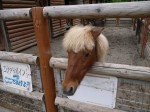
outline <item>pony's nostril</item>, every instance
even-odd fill
[[[73,87],[70,87],[68,91],[69,93],[73,93],[74,90]]]
[[[71,87],[67,88],[65,91],[64,89],[64,94],[69,95],[69,96],[74,94],[75,92],[74,87]]]

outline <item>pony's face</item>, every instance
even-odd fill
[[[103,29],[99,29],[87,26],[88,27],[78,27],[80,28],[76,27],[70,30],[66,36],[64,40],[64,46],[67,50],[68,54],[68,66],[65,74],[65,78],[63,82],[63,92],[67,95],[73,95],[75,92],[78,86],[82,80],[88,70],[97,59],[97,49],[96,44],[97,38],[100,34],[102,30]],[[75,33],[77,34],[72,34]]]
[[[80,51],[77,53],[76,53],[72,51],[68,52],[68,67],[66,71],[64,83],[63,81],[63,89],[65,94],[69,95],[73,95],[75,92],[79,84],[85,75],[88,70],[96,60],[97,59],[96,56],[96,50],[94,47],[92,51]]]

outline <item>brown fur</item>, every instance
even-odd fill
[[[63,41],[63,44],[64,48],[68,51],[68,67],[66,71],[65,78],[64,82],[63,83],[64,91],[70,95],[72,95],[75,91],[77,87],[80,83],[84,76],[88,70],[92,65],[95,61],[104,59],[105,56],[107,52],[108,46],[108,42],[105,36],[101,35],[101,30],[95,27],[91,26],[76,26],[72,28],[67,32]],[[71,90],[72,87],[73,92],[69,94],[69,93]]]

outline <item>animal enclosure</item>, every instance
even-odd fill
[[[149,99],[150,97],[148,92],[150,91],[150,85],[149,80],[146,81],[146,79],[148,79],[150,73],[150,68],[146,67],[141,67],[133,66],[118,64],[104,63],[106,64],[98,63],[99,62],[95,63],[89,71],[90,74],[87,75],[90,75],[92,77],[102,77],[101,75],[109,76],[118,77],[118,83],[116,100],[116,104],[115,108],[120,110],[131,111],[149,111]],[[56,69],[57,69],[55,75],[57,82],[58,97],[55,103],[59,105],[59,106],[63,106],[65,108],[69,108],[71,111],[72,107],[74,111],[85,112],[91,112],[90,107],[85,104],[80,104],[84,106],[83,107],[78,104],[79,102],[72,103],[72,101],[70,100],[65,99],[59,97],[64,97],[62,90],[61,82],[62,82],[64,75],[64,70],[66,69],[67,65],[67,60],[62,58],[63,59],[55,58],[51,58],[50,63],[50,65]],[[92,111],[95,112],[102,109],[103,111],[103,108],[95,107]],[[114,111],[110,109],[110,110],[104,109],[104,111]],[[66,101],[67,103],[67,104],[65,103]]]
[[[43,103],[43,98],[44,92],[43,94],[41,79],[39,66],[38,59],[38,58],[39,57],[28,54],[18,53],[14,53],[2,51],[0,51],[0,67],[1,65],[0,74],[0,87],[1,93],[0,91],[1,96],[0,105],[4,107],[14,111],[17,112],[21,110],[22,111],[27,111],[31,112],[35,111],[37,112],[41,111],[45,111],[44,102]],[[22,81],[23,80],[19,78],[19,75],[21,78],[21,72],[18,72],[22,69],[15,66],[14,65],[14,64],[17,65],[21,66],[25,64],[29,65],[31,67],[31,71],[32,83],[33,91],[31,92],[26,91],[19,89],[18,89],[8,86],[5,85],[10,84],[5,81],[6,80],[10,82],[12,81],[9,79],[7,79],[3,76],[2,78],[2,72],[4,72],[3,66],[4,67],[5,67],[4,63],[8,64],[7,65],[7,68],[4,70],[8,73],[10,73],[16,70],[17,74],[18,74],[18,80],[14,77],[11,79],[16,81],[15,85],[24,85]],[[11,65],[11,64],[13,64],[13,68]],[[5,82],[6,84],[3,83]]]
[[[59,77],[65,73],[63,73],[66,68],[67,64],[65,59],[57,59],[51,58],[52,56],[50,52],[50,40],[47,21],[47,17],[58,18],[86,18],[113,17],[117,18],[118,17],[150,17],[150,2],[148,1],[146,2],[136,2],[128,3],[104,4],[100,4],[72,6],[64,7],[66,6],[56,6],[40,8],[32,8],[32,17],[34,22],[34,26],[36,34],[40,58],[40,67],[43,86],[44,91],[44,95],[47,112],[57,112],[57,109],[54,103],[56,91],[55,90],[53,67],[59,69],[56,77]],[[99,77],[101,74],[109,76],[118,77],[118,83],[116,103],[115,109],[108,108],[99,106],[95,106],[93,112],[102,111],[107,111],[105,112],[112,111],[149,111],[150,104],[149,99],[149,89],[150,85],[148,81],[150,80],[150,68],[144,67],[139,67],[124,65],[112,64],[106,63],[102,64],[96,62],[89,72],[91,72],[90,76],[95,77]],[[61,82],[62,78],[57,78],[57,84],[58,96],[56,99],[56,104],[60,106],[60,108],[64,107],[70,110],[86,112],[90,112],[90,106],[92,107],[93,105],[89,105],[84,103],[69,100],[65,98],[59,98],[63,96],[61,89]],[[31,9],[20,9],[18,10],[6,10],[0,11],[0,19],[31,19],[31,12],[30,14]],[[49,60],[51,59],[50,63],[51,67],[49,65]],[[112,13],[112,9],[116,9]],[[77,103],[82,104],[77,106]]]
[[[150,96],[145,92],[144,93],[138,88],[144,88],[144,91],[148,89],[149,89],[149,82],[147,81],[138,81],[138,80],[142,80],[141,76],[137,81],[137,79],[134,79],[136,77],[134,76],[133,80],[131,77],[124,77],[116,76],[119,77],[118,86],[117,90],[116,107],[115,108],[120,110],[131,111],[147,111],[149,110],[149,106],[147,105],[149,105],[146,100],[143,100],[148,97]],[[72,100],[60,98],[57,98],[56,100],[56,104],[58,104],[61,108],[61,106],[65,108],[70,108],[68,109],[76,111],[89,112],[93,111],[97,112],[99,110],[103,109],[103,111],[119,111],[117,110],[111,110],[111,109],[106,110],[103,108],[98,107],[97,108],[97,110],[95,106],[95,111],[92,107],[93,110],[90,110],[91,106],[77,102],[72,101]],[[66,64],[63,59],[61,60],[56,60],[53,64],[51,61],[51,66],[54,66],[54,68],[58,68],[56,75],[58,83],[57,82],[58,90],[58,94],[61,97],[63,96],[62,91],[61,85],[60,85],[63,79],[62,79],[64,72],[65,66],[64,68],[63,64],[66,65]],[[101,69],[99,74],[101,74],[107,75],[101,71],[103,71],[103,69]],[[118,74],[122,75],[124,74],[120,72],[115,69]],[[114,74],[116,74],[115,73],[111,71],[110,73],[109,71],[109,75]],[[129,72],[130,75],[132,74],[133,75],[133,73],[132,73],[128,71],[128,73],[126,70],[126,76]],[[95,72],[95,69],[93,69],[93,73],[98,74],[98,72]],[[143,75],[143,71],[142,73],[137,73],[135,74],[139,74]],[[122,67],[121,68],[126,66],[120,65],[118,66]],[[129,70],[130,66],[129,68],[125,68]],[[64,16],[63,14],[62,18]],[[137,67],[132,67],[135,68]],[[121,71],[123,71],[125,72],[124,70]],[[147,73],[149,74],[148,71]],[[143,95],[142,97],[140,96]],[[148,107],[148,108],[144,108],[147,107]],[[58,11],[57,9],[56,11]],[[57,65],[58,63],[58,67]],[[116,66],[115,64],[114,66]],[[110,69],[112,69],[111,67]],[[139,99],[140,98],[142,99]],[[139,107],[141,108],[138,108]]]

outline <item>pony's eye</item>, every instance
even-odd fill
[[[84,56],[87,57],[89,56],[89,53],[85,53]]]

